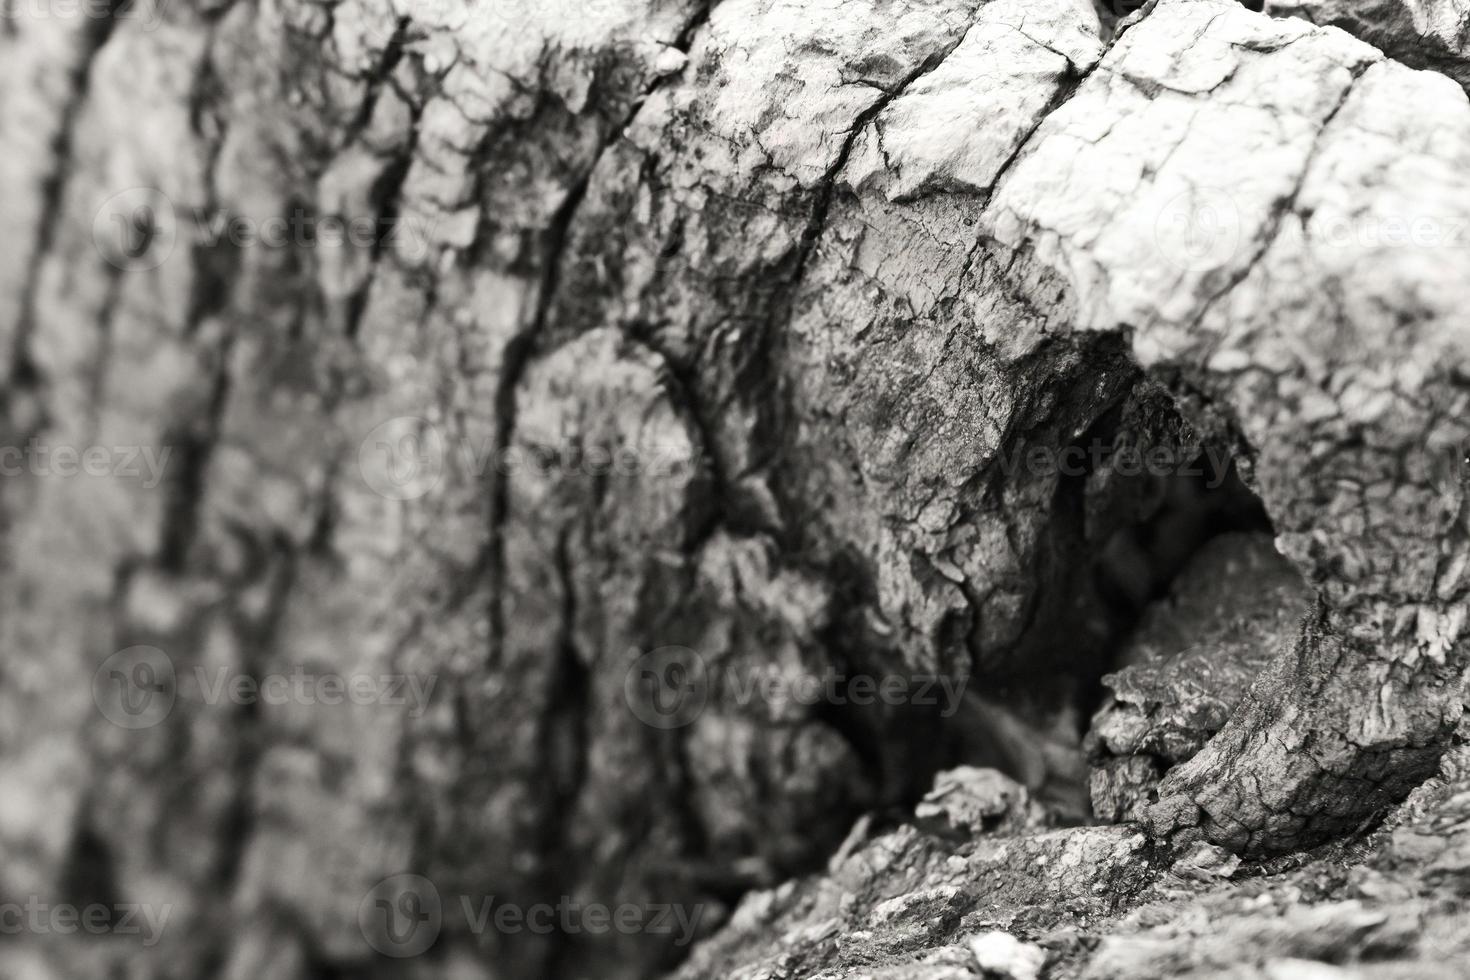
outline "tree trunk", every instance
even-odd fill
[[[1300,963],[1399,960],[1414,976],[1460,975],[1470,944],[1451,924],[1467,879],[1463,711],[1470,285],[1470,9],[1460,0],[1245,5],[1229,0],[1161,0],[1103,10],[1083,0],[608,0],[74,5],[10,0],[0,27],[3,402],[0,904],[109,911],[96,930],[31,915],[0,947],[0,975],[160,977],[830,977],[1311,976]]]

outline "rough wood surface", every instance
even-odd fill
[[[1040,976],[1078,980],[1161,980],[1179,977],[1243,980],[1349,980],[1462,977],[1469,954],[1463,924],[1467,846],[1467,757],[1463,745],[1446,757],[1445,774],[1419,787],[1392,824],[1349,848],[1329,848],[1292,862],[1251,868],[1215,845],[1201,844],[1175,855],[1161,852],[1128,826],[1095,827],[1037,833],[1003,828],[961,844],[908,827],[865,842],[822,874],[748,897],[721,936],[699,948],[677,976],[682,980],[783,980],[787,978],[881,978],[885,980],[1028,980]]]
[[[104,449],[106,473],[67,476],[58,457],[6,472],[0,487],[0,900],[171,906],[159,946],[21,936],[0,949],[0,974],[180,976],[646,977],[679,966],[689,948],[651,930],[485,929],[462,898],[699,909],[686,976],[1014,976],[1315,975],[1284,961],[1375,961],[1368,974],[1430,976],[1467,950],[1449,923],[1464,892],[1457,729],[1465,701],[1470,158],[1466,15],[1458,1],[1246,6],[1229,0],[1154,0],[1134,12],[1073,0],[548,0],[73,6],[12,2],[0,24],[0,430],[7,449]],[[1174,581],[1225,535],[1269,537],[1306,617],[1223,597],[1263,637],[1182,748],[1113,747],[1091,772],[1082,744],[1101,691],[1158,619]],[[422,703],[235,704],[211,695],[204,678],[300,672],[418,682]],[[431,881],[443,905],[432,949],[400,959],[377,948],[363,917],[387,876]],[[114,723],[112,678],[162,677],[144,725]],[[1086,826],[1088,785],[1109,780],[1098,815],[1137,823]],[[1000,799],[939,819],[973,781]],[[893,698],[858,696],[862,681],[895,682]]]

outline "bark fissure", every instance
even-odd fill
[[[563,853],[578,813],[577,803],[586,779],[590,749],[592,700],[591,665],[587,663],[577,644],[578,622],[577,585],[569,543],[575,530],[567,527],[559,534],[554,559],[562,593],[556,668],[549,674],[547,697],[555,705],[544,729],[542,753],[549,776],[548,799],[541,843],[548,880],[539,893],[549,896],[571,894],[580,870],[570,863],[576,856]],[[553,953],[541,972],[547,980],[565,975],[562,958],[570,953],[569,935],[561,930],[561,941],[553,944]]]
[[[231,360],[239,327],[231,308],[231,293],[243,266],[242,250],[228,236],[218,241],[190,242],[189,260],[193,275],[181,335],[185,340],[195,342],[194,356],[201,359],[209,373],[207,386],[199,395],[199,416],[174,421],[173,437],[164,443],[176,445],[178,461],[170,475],[155,559],[159,568],[180,575],[187,569],[208,493],[209,467],[222,432],[233,386]],[[221,93],[213,62],[217,32],[212,25],[190,91],[190,121],[193,132],[203,141],[204,204],[200,212],[212,220],[229,219],[219,206],[218,171],[229,125],[220,108]]]
[[[528,325],[506,344],[495,394],[493,447],[500,454],[511,446],[516,424],[516,400],[521,379],[534,356],[557,297],[562,265],[571,240],[572,224],[605,151],[620,139],[648,99],[670,76],[656,78],[635,101],[624,119],[608,131],[580,178],[571,185],[548,225],[542,250],[540,282],[535,295],[535,309]],[[489,663],[499,663],[504,634],[502,599],[505,572],[503,530],[508,508],[508,478],[497,466],[489,490],[489,572],[493,597],[490,602]],[[703,3],[686,24],[675,47],[687,54],[700,28],[706,23],[713,8],[713,3]]]
[[[1365,64],[1355,68],[1337,103],[1323,119],[1294,184],[1285,196],[1274,203],[1258,241],[1241,267],[1233,271],[1219,289],[1208,295],[1189,325],[1191,331],[1197,330],[1217,304],[1242,284],[1264,259],[1279,236],[1288,217],[1296,217],[1296,205],[1315,163],[1320,149],[1334,121],[1348,102],[1358,81],[1369,66]]]
[[[384,253],[393,246],[400,213],[400,197],[413,163],[417,145],[419,121],[423,111],[423,103],[413,103],[410,110],[411,126],[405,146],[390,159],[372,189],[371,202],[374,213],[374,235],[369,249],[368,266],[361,284],[347,297],[344,334],[349,340],[356,341],[372,290],[376,271]]]
[[[40,191],[41,204],[35,238],[27,252],[28,260],[19,295],[17,320],[12,338],[11,365],[8,392],[29,388],[40,378],[29,351],[31,336],[36,327],[37,306],[43,271],[51,259],[64,211],[66,193],[73,175],[79,121],[86,104],[94,63],[116,28],[116,14],[125,0],[108,0],[106,16],[86,18],[76,43],[78,50],[68,72],[66,93],[60,109],[56,132],[50,146],[51,160]]]

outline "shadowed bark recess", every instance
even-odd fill
[[[1465,895],[1463,734],[1470,274],[1470,108],[1463,90],[1470,14],[1459,1],[1244,5],[1230,0],[668,0],[135,4],[107,8],[11,3],[0,23],[0,374],[0,579],[0,902],[106,906],[104,935],[65,943],[32,926],[0,948],[0,975],[174,977],[910,977],[1302,976],[1290,964],[1393,962],[1424,977],[1467,953],[1446,909]],[[119,928],[126,908],[169,911],[154,943]]]

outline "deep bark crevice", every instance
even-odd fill
[[[670,76],[656,78],[637,96],[621,121],[607,121],[596,151],[566,192],[544,232],[540,249],[540,279],[535,294],[535,308],[526,327],[512,338],[503,351],[495,398],[493,448],[501,454],[511,446],[516,424],[516,403],[521,379],[539,349],[558,296],[563,264],[566,260],[574,221],[603,155],[623,134],[649,98]],[[490,623],[488,661],[491,665],[498,663],[504,635],[501,600],[505,572],[503,526],[508,510],[508,476],[497,467],[491,477],[488,491],[489,553],[488,568],[493,594],[488,612]],[[713,8],[713,1],[699,5],[676,41],[676,49],[687,54],[699,29],[706,23]]]
[[[1045,544],[1038,550],[1026,627],[1012,648],[975,650],[968,711],[952,729],[954,753],[947,764],[991,764],[1024,782],[1035,777],[1027,771],[1028,748],[1015,745],[1015,729],[986,721],[987,711],[1019,716],[1038,736],[1061,725],[1076,742],[1074,775],[1087,773],[1080,738],[1105,695],[1100,678],[1117,666],[1119,654],[1148,605],[1166,595],[1176,576],[1217,536],[1232,533],[1272,534],[1271,522],[1261,502],[1240,480],[1230,450],[1191,427],[1170,390],[1134,367],[1120,394],[1071,442],[1057,450],[1057,460],[1087,460],[1061,475],[1053,495]],[[1091,812],[1083,791],[1065,775],[1049,779],[1039,795],[1063,820],[1083,818]],[[1154,452],[1163,464],[1156,469],[1142,458]],[[1130,359],[1118,348],[1120,363]]]
[[[104,16],[87,16],[79,33],[76,56],[68,72],[67,90],[50,148],[52,159],[40,191],[41,204],[35,240],[27,251],[28,262],[19,297],[19,312],[12,339],[12,369],[7,389],[29,387],[22,382],[39,377],[28,350],[31,334],[36,329],[37,306],[42,274],[53,252],[64,209],[66,192],[73,173],[78,124],[86,104],[94,64],[101,51],[111,37],[117,24],[117,15],[124,5],[120,0],[109,0]]]

